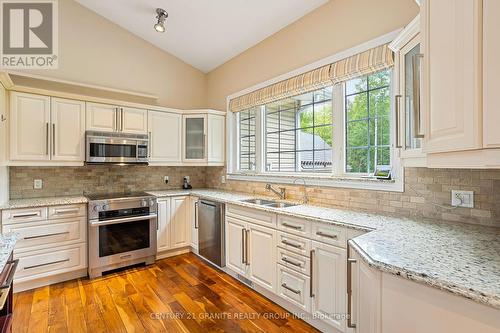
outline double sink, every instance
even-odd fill
[[[284,208],[294,206],[298,205],[297,204],[284,202],[280,202],[272,200],[260,199],[248,199],[244,200],[240,201],[243,202],[263,206],[277,208]]]

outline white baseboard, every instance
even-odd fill
[[[46,277],[22,282],[16,282],[14,279],[14,291],[15,293],[37,288],[70,280],[81,278],[87,276],[87,268],[65,273]]]
[[[191,247],[189,246],[181,248],[168,250],[156,254],[156,260],[162,259],[170,257],[187,253],[191,252]]]

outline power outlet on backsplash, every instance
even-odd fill
[[[43,183],[42,179],[34,179],[33,184],[33,188],[36,189],[42,189],[43,187]]]
[[[166,185],[167,184],[169,183],[169,176],[164,176],[163,179]]]

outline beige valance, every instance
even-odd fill
[[[394,63],[392,51],[388,47],[388,43],[336,62],[271,85],[241,96],[231,100],[229,107],[230,111],[237,112],[274,101],[308,92],[348,80],[354,77],[361,76],[391,67]]]

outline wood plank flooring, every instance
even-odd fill
[[[267,332],[319,332],[306,323],[293,317],[285,310],[229,276],[209,266],[193,254],[187,254],[161,260],[155,264],[147,267],[134,268],[93,280],[83,279],[69,281],[15,294],[14,301],[13,332],[90,332],[94,333],[109,332]]]

